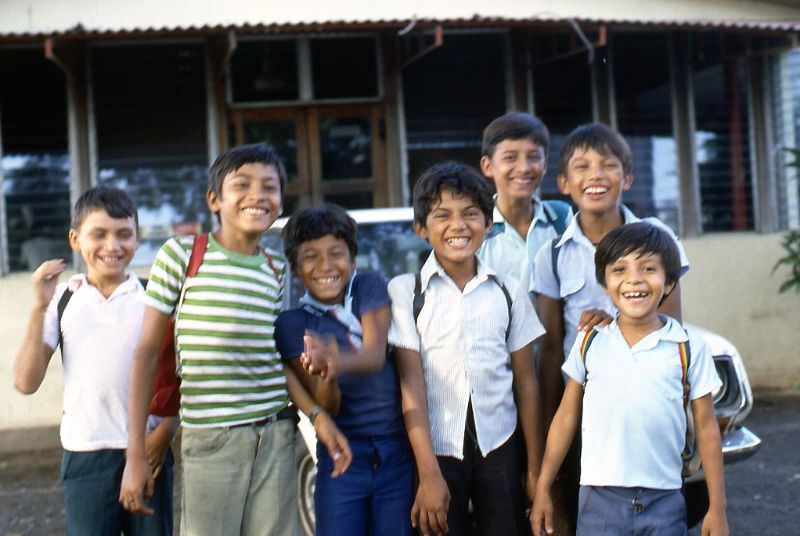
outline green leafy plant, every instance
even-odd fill
[[[800,231],[795,230],[788,233],[782,240],[782,246],[786,252],[785,256],[779,259],[773,268],[773,273],[780,267],[784,265],[788,266],[790,271],[789,277],[782,283],[779,289],[781,293],[793,288],[800,294]]]

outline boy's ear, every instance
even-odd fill
[[[480,160],[480,168],[481,172],[484,176],[486,178],[493,181],[493,170],[491,160],[489,156],[483,155]]]
[[[559,191],[564,195],[569,197],[570,193],[568,185],[568,181],[567,177],[560,173],[557,177],[557,184]]]
[[[80,247],[78,238],[79,234],[77,229],[70,228],[68,232],[68,241],[71,249],[75,252],[80,252]]]
[[[208,190],[206,196],[207,206],[211,212],[219,212],[219,196],[212,190]]]
[[[625,175],[623,179],[622,187],[622,191],[627,191],[632,187],[633,181],[633,177],[632,172],[631,174]]]
[[[414,225],[414,230],[417,235],[421,238],[425,240],[428,240],[428,235],[427,228],[423,225],[415,222]]]

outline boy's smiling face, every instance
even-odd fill
[[[546,156],[542,147],[530,138],[506,139],[497,144],[491,157],[483,156],[481,160],[481,170],[485,176],[493,181],[497,190],[498,197],[510,200],[523,199],[529,199],[539,189],[543,175],[546,171]]]
[[[443,189],[437,201],[432,204],[424,226],[416,226],[417,233],[429,242],[434,250],[438,261],[447,272],[457,272],[467,264],[474,263],[475,253],[482,243],[491,224],[487,219],[478,204],[469,196],[455,192],[450,189]]]
[[[222,182],[219,196],[212,190],[206,195],[210,211],[219,213],[221,229],[225,232],[234,232],[246,235],[259,235],[268,229],[282,212],[282,195],[279,176],[275,166],[256,162],[245,164],[236,170],[226,175]]]
[[[316,300],[328,304],[343,304],[347,285],[355,268],[355,262],[351,255],[346,241],[329,234],[317,239],[302,242],[298,247],[295,271],[305,287]]]
[[[657,320],[657,310],[664,296],[668,294],[674,288],[674,283],[666,283],[666,275],[660,255],[655,253],[643,253],[639,251],[634,251],[605,266],[605,290],[618,310],[621,321],[634,321],[638,323]]]
[[[593,148],[585,147],[579,147],[571,155],[567,164],[566,175],[559,175],[558,180],[559,188],[563,194],[569,195],[578,207],[580,212],[601,215],[617,211],[621,203],[622,193],[630,189],[633,179],[632,175],[625,174],[622,162],[610,152],[604,154]]]
[[[120,284],[125,278],[125,272],[139,245],[139,240],[135,221],[133,217],[123,218],[112,218],[104,209],[97,209],[88,213],[83,220],[78,229],[69,229],[69,241],[72,249],[80,253],[87,267],[87,277],[93,285]]]

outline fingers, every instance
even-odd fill
[[[546,508],[543,513],[544,520],[545,530],[547,534],[554,534],[553,519],[553,512],[552,508]]]
[[[335,441],[335,446],[331,449],[329,449],[329,453],[334,462],[334,469],[331,474],[332,478],[336,478],[346,471],[352,461],[352,453],[349,444],[343,434],[339,433],[336,434]]]
[[[449,527],[447,521],[447,516],[446,511],[440,511],[430,514],[434,522],[430,524],[433,527],[437,534],[444,534],[449,533]]]
[[[414,504],[413,502],[410,516],[411,520],[412,527],[416,529],[419,524],[420,510],[418,503],[415,498]]]
[[[42,263],[34,272],[33,276],[35,280],[48,280],[61,274],[66,269],[66,262],[62,259],[52,259]]]
[[[422,536],[428,536],[431,534],[431,530],[428,517],[428,513],[422,509],[419,513],[419,531]]]
[[[126,492],[122,490],[119,498],[119,502],[126,511],[133,513],[145,515],[152,515],[156,512],[144,503],[144,498],[140,492]],[[152,484],[150,487],[150,493],[152,496]]]
[[[602,326],[607,325],[613,318],[605,311],[601,309],[591,309],[582,312],[578,323],[577,330],[580,331],[584,331],[592,328],[597,325]]]

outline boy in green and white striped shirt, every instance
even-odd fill
[[[128,458],[119,501],[130,511],[147,511],[140,500],[151,484],[144,472],[143,425],[157,363],[157,353],[170,314],[176,312],[177,353],[181,379],[181,405],[183,484],[182,533],[210,535],[249,534],[296,534],[298,517],[292,490],[296,489],[294,442],[295,413],[288,408],[290,382],[293,398],[304,411],[314,406],[294,376],[285,373],[273,339],[274,322],[281,308],[286,262],[281,253],[260,249],[260,238],[281,212],[286,173],[276,153],[265,144],[238,146],[220,155],[209,170],[208,206],[218,217],[221,229],[211,234],[196,276],[186,277],[195,237],[172,237],[162,246],[153,264],[148,285],[142,338],[135,354],[130,391]],[[345,466],[349,457],[346,442],[327,415],[314,421],[321,439]]]

